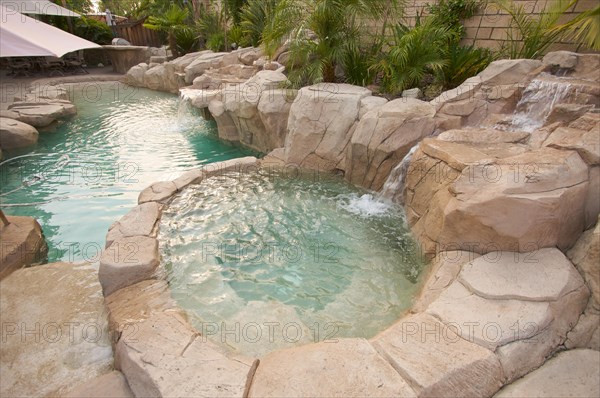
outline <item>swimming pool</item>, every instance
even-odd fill
[[[23,215],[35,217],[40,222],[49,245],[49,261],[97,261],[108,227],[136,204],[138,193],[152,182],[173,178],[185,170],[208,163],[248,155],[248,151],[218,141],[214,122],[203,119],[192,109],[182,104],[177,96],[128,86],[115,82],[67,85],[71,99],[77,107],[78,115],[61,125],[53,132],[41,132],[37,146],[17,151],[7,151],[0,167],[0,197],[3,211],[10,215]]]

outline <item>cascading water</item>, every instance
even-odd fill
[[[193,127],[198,121],[198,114],[194,107],[192,106],[191,102],[191,98],[181,93],[179,97],[177,108],[177,123],[179,127]]]
[[[420,143],[413,146],[399,164],[394,168],[390,174],[378,196],[384,200],[396,202],[403,205],[404,197],[404,187],[407,173],[413,155],[418,148]]]
[[[521,99],[518,103],[512,119],[511,129],[517,131],[531,132],[543,126],[547,118],[556,105],[566,99],[573,90],[572,84],[569,80],[544,73],[538,78],[532,80],[525,90]]]

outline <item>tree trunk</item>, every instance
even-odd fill
[[[170,49],[174,58],[178,58],[179,57],[179,53],[178,53],[176,41],[175,36],[173,32],[169,32],[168,35],[168,40]]]
[[[72,22],[71,17],[66,17],[69,33],[73,34],[74,33],[73,26]],[[68,9],[67,5],[66,0],[62,0],[62,7]]]
[[[334,63],[328,63],[324,66],[323,73],[323,81],[327,83],[334,83],[336,78],[335,75],[335,69],[336,67]]]

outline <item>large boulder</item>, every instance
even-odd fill
[[[221,93],[221,100],[208,107],[216,119],[220,138],[230,141],[239,142],[246,146],[261,152],[267,152],[284,145],[288,115],[292,102],[296,94],[295,90],[288,91],[279,89],[280,84],[288,80],[283,73],[274,71],[261,71],[242,84],[236,85],[228,85]]]
[[[185,82],[188,84],[192,84],[194,79],[202,74],[206,71],[211,68],[215,68],[221,66],[221,62],[223,58],[227,53],[222,53],[206,52],[196,57],[184,68],[185,78]]]
[[[67,100],[40,100],[36,102],[15,102],[7,107],[15,115],[14,118],[22,122],[35,127],[44,127],[48,126],[56,120],[63,119],[73,116],[77,113],[75,106]]]
[[[141,63],[137,65],[130,68],[126,75],[125,80],[126,84],[137,87],[146,87],[144,79],[145,74],[149,68],[148,64],[144,63]]]
[[[400,374],[407,376],[420,397],[489,396],[499,389],[503,380],[503,372],[499,361],[492,351],[461,338],[454,331],[430,315],[422,313],[404,318],[373,339],[373,344],[378,351],[384,354]]]
[[[291,107],[288,122],[288,133],[285,144],[285,154],[286,162],[302,167],[327,171],[331,171],[344,168],[346,148],[350,141],[353,131],[352,127],[358,119],[360,107],[362,99],[371,95],[370,91],[366,88],[344,84],[319,84],[302,88]]]
[[[573,245],[585,226],[585,206],[588,195],[589,177],[587,165],[575,151],[558,150],[547,147],[530,151],[520,143],[464,143],[430,139],[425,139],[413,157],[406,178],[406,189],[405,200],[408,220],[427,253],[433,254],[449,246],[484,253],[497,250],[531,251],[540,248],[557,246],[562,249],[567,249]]]
[[[347,179],[354,184],[375,190],[381,189],[392,169],[402,160],[412,147],[424,137],[432,134],[435,128],[434,116],[435,112],[434,106],[426,102],[411,98],[403,98],[388,102],[364,115],[358,123],[351,138],[346,158],[345,170]]]
[[[6,150],[30,146],[36,144],[38,140],[39,133],[34,127],[20,121],[4,117],[0,117],[0,148]]]
[[[149,69],[144,73],[144,83],[146,87],[153,90],[164,91],[168,91],[166,83],[167,79],[167,76],[164,63]]]
[[[431,102],[436,106],[437,118],[444,119],[460,118],[460,125],[481,125],[491,114],[509,114],[514,110],[523,91],[534,76],[542,70],[542,62],[536,60],[520,59],[518,60],[501,60],[493,62],[483,71],[476,76],[468,79],[457,88],[445,92]]]
[[[27,265],[38,264],[45,262],[47,257],[48,249],[40,224],[34,218],[18,216],[6,216],[10,224],[4,225],[0,221],[0,235],[2,241],[0,247],[0,281],[14,271]]]

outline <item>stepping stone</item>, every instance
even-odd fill
[[[426,313],[406,317],[382,333],[373,340],[373,345],[411,385],[422,397],[489,396],[498,390],[502,384],[503,375],[501,366],[494,353],[476,344],[470,343],[460,337],[450,328]]]
[[[502,389],[495,397],[499,398],[546,397],[550,398],[561,397],[600,397],[600,352],[587,349],[563,351],[548,361],[541,367]]]
[[[549,325],[553,318],[549,302],[539,302],[515,300],[496,300],[482,298],[471,292],[456,280],[428,307],[427,312],[439,318],[446,324],[454,324],[459,330],[459,335],[470,342],[474,342],[493,351],[498,347],[513,341],[531,337],[541,331]],[[505,281],[498,281],[498,283],[508,283]],[[532,330],[531,325],[536,325]]]
[[[255,374],[250,391],[249,397],[409,397],[416,397],[415,392],[388,362],[384,360],[365,339],[340,339],[335,342],[324,342],[273,352],[262,359]]]
[[[548,248],[528,253],[498,252],[489,253],[465,265],[458,278],[470,291],[481,297],[489,299],[512,299],[532,301],[556,301],[565,294],[581,286],[583,281],[580,275],[562,252],[555,248]]]

